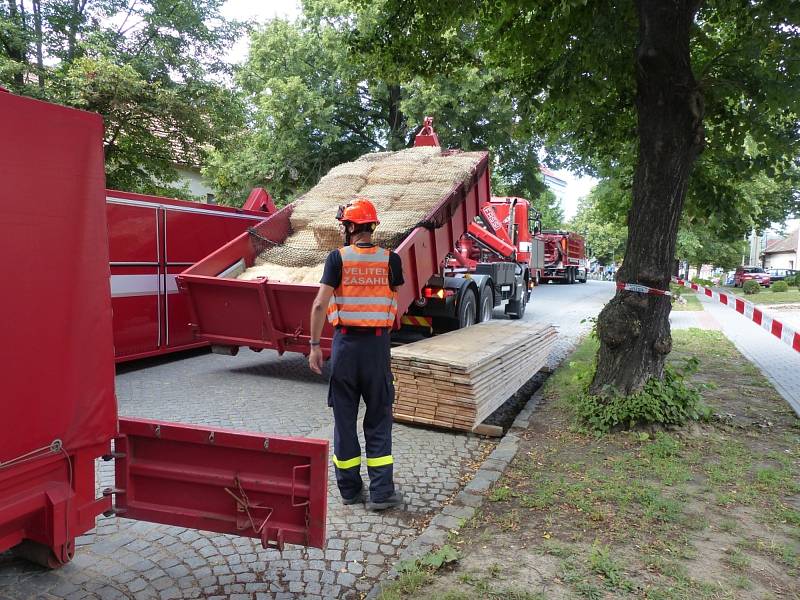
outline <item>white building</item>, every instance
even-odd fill
[[[563,202],[567,189],[567,181],[557,176],[553,171],[542,165],[539,168],[542,174],[545,185],[551,190],[558,199],[558,200]]]
[[[800,261],[798,260],[800,253],[800,229],[796,229],[786,237],[768,242],[765,247],[762,254],[762,264],[765,269],[800,269]]]

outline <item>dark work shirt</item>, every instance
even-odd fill
[[[328,256],[325,263],[322,277],[319,283],[331,286],[333,289],[338,288],[341,282],[343,265],[341,255],[339,250],[333,250]],[[389,261],[389,274],[390,286],[396,289],[404,283],[402,268],[402,262],[399,256],[395,252],[390,252]],[[369,247],[372,245],[359,245],[359,247]]]

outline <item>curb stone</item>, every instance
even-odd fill
[[[534,412],[543,399],[540,387],[531,397],[515,419],[511,427],[475,474],[473,478],[456,496],[451,504],[444,507],[440,513],[434,516],[430,523],[422,533],[405,548],[392,568],[388,572],[385,579],[376,583],[366,596],[364,600],[376,600],[385,586],[400,575],[395,567],[402,562],[419,559],[433,550],[444,545],[450,531],[460,529],[464,523],[473,517],[476,511],[485,501],[485,493],[502,475],[516,454],[519,446],[519,438],[516,434],[528,428]]]

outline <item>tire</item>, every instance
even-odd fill
[[[573,269],[571,268],[567,268],[566,281],[566,283],[571,285],[575,283],[575,273]]]
[[[521,319],[524,315],[527,302],[527,294],[524,290],[519,301],[509,301],[507,307],[506,313],[510,319]]]
[[[583,278],[578,280],[580,282],[578,283],[584,284],[587,282],[588,276],[588,274],[585,270]]]
[[[470,288],[463,292],[463,294],[457,310],[457,320],[459,329],[467,327],[476,323],[477,305],[476,297],[474,291]]]
[[[478,315],[478,322],[485,322],[491,320],[493,317],[494,301],[494,294],[492,288],[489,286],[485,286],[481,292]]]

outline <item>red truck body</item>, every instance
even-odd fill
[[[513,318],[521,318],[535,280],[531,270],[532,256],[540,254],[541,244],[531,236],[533,213],[528,201],[520,198],[491,198],[487,153],[483,155],[469,181],[455,185],[425,218],[423,222],[439,224],[434,227],[416,227],[395,250],[403,262],[405,283],[398,291],[398,317],[394,328],[426,334],[466,326],[491,318],[493,309],[504,303],[506,313]],[[259,244],[246,232],[178,276],[178,287],[188,295],[194,325],[200,338],[211,342],[215,351],[235,355],[239,347],[308,353],[310,336],[310,310],[319,285],[288,283],[266,279],[238,280],[234,276],[254,264]],[[259,237],[281,243],[290,234],[290,219],[294,206],[290,204],[258,225],[255,230]],[[416,139],[416,145],[439,145],[430,120],[426,119],[425,126]],[[331,326],[326,323],[321,339],[322,353],[329,356],[333,333]]]
[[[544,242],[544,270],[543,279],[547,281],[552,280],[571,284],[576,282],[585,283],[587,279],[587,262],[585,252],[585,242],[583,237],[574,232],[555,230],[545,230],[539,235]]]
[[[272,349],[282,353],[287,351],[308,353],[310,334],[310,310],[319,285],[277,282],[264,279],[246,281],[218,276],[238,264],[243,268],[252,266],[258,253],[252,235],[244,233],[182,273],[178,278],[179,288],[188,294],[194,324],[202,338],[217,346],[234,349],[243,346],[255,349]],[[433,229],[418,227],[395,250],[403,261],[406,284],[398,291],[398,314],[403,315],[414,301],[423,296],[423,291],[432,275],[440,271],[440,265],[479,210],[479,206],[489,200],[488,155],[482,158],[471,184],[457,184],[429,215],[429,221],[445,220],[446,226]],[[290,217],[294,207],[291,203],[254,228],[261,237],[281,242],[290,234]],[[326,323],[321,340],[322,352],[329,355],[333,333],[332,327]]]
[[[322,547],[324,543],[327,500],[327,441],[291,438],[117,417],[115,393],[102,119],[96,115],[17,96],[0,89],[0,173],[4,182],[0,213],[0,249],[6,258],[4,276],[12,284],[0,298],[0,310],[5,317],[0,360],[2,367],[0,402],[0,552],[13,548],[49,567],[67,563],[74,555],[74,538],[92,528],[99,513],[259,538],[266,547],[296,543]],[[116,484],[96,497],[95,459],[115,460]]]
[[[208,344],[196,338],[189,324],[190,318],[187,300],[178,291],[175,281],[176,275],[275,211],[271,198],[264,190],[256,189],[244,206],[262,210],[230,208],[112,190],[106,191],[115,359],[120,362],[172,352]]]

